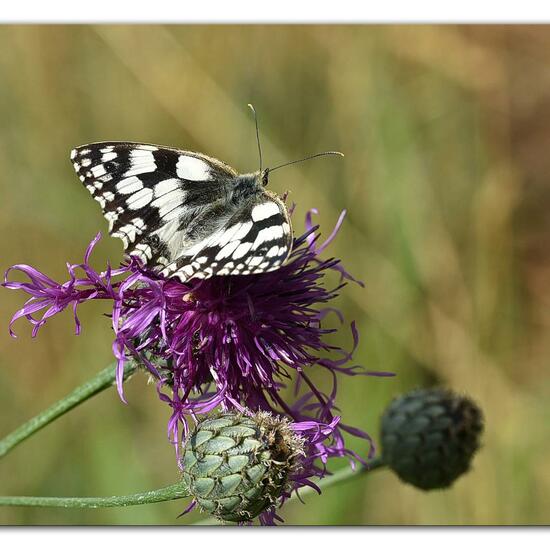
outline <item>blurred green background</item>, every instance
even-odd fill
[[[329,252],[343,259],[348,270],[367,283],[364,289],[348,284],[337,301],[349,320],[356,318],[362,337],[355,361],[370,369],[395,371],[394,379],[358,378],[340,380],[339,401],[345,421],[377,435],[379,414],[393,396],[415,387],[442,384],[475,397],[487,415],[484,447],[475,458],[473,470],[448,491],[424,493],[402,484],[389,472],[379,472],[284,507],[286,524],[539,524],[550,522],[549,434],[550,278],[550,27],[540,26],[4,26],[0,28],[0,269],[16,263],[30,263],[60,281],[66,278],[65,261],[77,262],[96,231],[108,229],[97,205],[77,179],[67,155],[73,146],[97,140],[145,141],[200,151],[224,160],[243,173],[258,169],[253,119],[246,105],[252,101],[258,112],[265,160],[269,166],[328,149],[344,151],[345,159],[327,158],[287,168],[272,175],[270,187],[296,201],[295,228],[300,231],[305,210],[317,206],[324,235],[328,234],[342,209],[348,209],[348,219]],[[165,432],[169,411],[141,374],[126,384],[127,406],[121,403],[115,391],[104,392],[13,451],[0,462],[0,494],[67,495],[112,495],[156,488],[175,481],[178,469]],[[0,433],[5,434],[111,362],[111,333],[106,304],[90,303],[80,309],[83,333],[76,338],[70,311],[50,321],[33,341],[26,321],[17,323],[18,340],[8,337],[7,322],[24,301],[23,294],[0,289]],[[182,524],[201,520],[197,511],[177,520],[184,504],[172,503],[111,510],[0,509],[0,524]],[[119,240],[104,238],[92,259],[98,269],[108,260],[118,266],[123,248]],[[350,439],[351,448],[364,454],[364,443]],[[340,344],[350,345],[348,331],[341,331]]]

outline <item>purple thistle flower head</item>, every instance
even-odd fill
[[[318,247],[317,227],[312,227],[310,211],[306,219],[306,232],[294,241],[293,251],[287,263],[277,270],[257,275],[221,276],[186,282],[162,277],[148,270],[134,258],[116,270],[108,269],[99,273],[90,266],[90,256],[100,237],[96,236],[89,246],[82,264],[68,264],[69,280],[61,285],[30,266],[17,264],[7,271],[3,287],[26,291],[31,297],[11,319],[10,330],[17,319],[25,316],[33,325],[33,337],[50,317],[68,307],[73,309],[77,334],[81,331],[76,308],[82,303],[96,298],[112,301],[113,351],[118,362],[117,373],[118,390],[123,400],[122,377],[125,362],[132,357],[144,365],[157,381],[158,396],[173,408],[168,430],[177,449],[181,428],[188,433],[187,418],[206,413],[216,408],[262,410],[285,415],[304,428],[312,422],[334,427],[332,435],[336,444],[330,452],[325,449],[319,457],[350,454],[344,447],[340,429],[368,439],[367,434],[334,421],[337,374],[389,374],[361,372],[358,366],[347,366],[358,343],[358,334],[353,322],[351,328],[354,344],[350,351],[327,343],[327,335],[337,330],[324,327],[326,317],[332,313],[343,323],[343,315],[330,304],[344,284],[344,279],[353,280],[337,259],[323,259],[319,257],[338,232],[345,213],[341,215],[335,229],[325,243]],[[315,364],[332,373],[333,385],[330,393],[324,393],[312,383],[308,373]],[[295,380],[297,401],[291,406],[282,399],[280,390],[289,380]],[[327,290],[324,276],[332,270],[340,271],[340,283]],[[27,275],[30,282],[11,281],[9,277],[15,270]]]

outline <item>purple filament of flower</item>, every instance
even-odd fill
[[[323,327],[325,318],[332,313],[343,323],[343,316],[337,309],[329,305],[343,285],[343,279],[354,280],[335,259],[320,260],[319,254],[335,236],[343,220],[343,214],[328,241],[317,247],[318,236],[308,214],[306,233],[295,240],[292,253],[287,263],[277,270],[259,275],[215,277],[183,283],[177,280],[164,278],[146,269],[134,258],[118,269],[98,273],[90,266],[89,258],[101,235],[96,236],[87,248],[83,264],[68,264],[69,281],[59,284],[29,265],[17,265],[7,270],[3,287],[23,290],[32,297],[14,315],[10,323],[10,334],[15,320],[24,317],[33,323],[33,337],[49,318],[71,305],[77,333],[81,332],[76,310],[80,304],[97,298],[112,301],[113,352],[117,360],[117,385],[119,393],[124,401],[122,384],[124,363],[134,356],[157,380],[158,396],[173,409],[168,426],[169,434],[177,449],[181,440],[180,431],[187,433],[187,418],[206,413],[218,407],[223,409],[246,408],[284,414],[306,431],[322,425],[330,427],[331,445],[319,444],[317,456],[324,462],[331,456],[350,456],[361,460],[345,448],[341,430],[369,440],[368,434],[334,421],[337,373],[389,375],[362,371],[356,366],[346,366],[351,359],[359,339],[355,324],[350,324],[354,345],[350,352],[326,342],[326,335],[337,330]],[[329,394],[324,393],[314,385],[308,374],[315,364],[331,372],[333,384]],[[296,381],[297,400],[291,406],[281,398],[281,388],[293,377]],[[325,274],[331,270],[339,271],[342,279],[334,288],[328,289],[323,285]],[[12,281],[7,277],[16,270],[29,277],[29,282]]]
[[[314,420],[291,423],[291,428],[304,441],[304,454],[300,458],[300,466],[296,473],[291,475],[289,481],[289,489],[283,492],[277,504],[279,509],[294,491],[299,496],[299,488],[310,487],[320,494],[321,490],[312,478],[322,478],[329,473],[325,466],[329,458],[348,456],[351,452],[345,448],[338,427],[340,423],[340,417],[334,417],[329,424]],[[276,521],[283,521],[281,517],[277,515],[275,506],[271,506],[259,515],[259,520],[262,525],[274,525]],[[318,459],[322,463],[323,467],[318,466]]]

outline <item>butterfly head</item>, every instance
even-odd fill
[[[268,184],[269,178],[269,174],[270,170],[271,169],[267,168],[260,172],[260,174],[261,182],[263,187],[266,187]]]

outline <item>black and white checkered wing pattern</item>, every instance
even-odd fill
[[[162,269],[177,258],[183,251],[215,230],[220,228],[224,220],[216,218],[213,205],[219,204],[225,195],[224,183],[238,175],[232,168],[218,160],[203,155],[155,145],[119,142],[101,142],[81,146],[71,151],[71,160],[79,178],[100,205],[109,224],[110,235],[122,239],[126,253],[139,257],[149,267]]]
[[[277,197],[269,193],[263,192],[257,195],[232,216],[222,228],[203,241],[197,243],[173,264],[168,266],[164,272],[165,275],[175,274],[182,280],[193,278],[206,278],[216,275],[244,275],[264,273],[278,269],[285,261],[291,252],[292,244],[292,233],[290,220],[284,203]]]
[[[139,258],[150,268],[168,277],[176,277],[183,281],[193,278],[206,278],[216,275],[244,275],[271,271],[280,267],[290,253],[292,244],[291,226],[285,205],[277,196],[264,191],[259,173],[240,176],[230,167],[222,162],[204,155],[155,145],[120,142],[101,142],[78,147],[71,152],[71,160],[81,181],[99,203],[108,222],[110,235],[121,239],[128,254]]]

